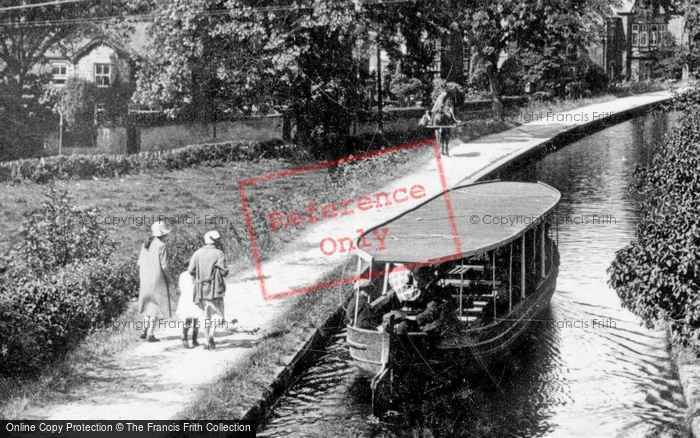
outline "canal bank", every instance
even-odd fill
[[[687,405],[690,429],[693,437],[700,438],[700,363],[696,353],[689,349],[672,346],[672,353],[678,372],[679,379],[681,384]]]
[[[258,333],[236,330],[217,336],[217,351],[204,353],[201,349],[183,350],[179,345],[179,333],[164,333],[158,345],[142,344],[134,351],[109,363],[110,371],[99,377],[134,382],[128,393],[109,395],[97,390],[76,398],[65,406],[48,406],[34,414],[36,418],[135,419],[180,418],[179,410],[203,388],[221,378],[232,381],[231,369],[249,359],[253,347],[264,338],[276,336],[275,332],[267,329],[276,321],[285,319],[286,299],[262,300],[260,279],[265,280],[268,292],[275,294],[290,290],[317,285],[344,261],[344,253],[326,257],[319,252],[319,241],[326,236],[352,236],[358,228],[371,226],[397,214],[397,209],[376,209],[362,214],[323,223],[303,233],[288,253],[262,265],[260,271],[243,272],[231,279],[226,305],[239,320],[239,327],[261,327]],[[571,111],[568,120],[540,120],[494,136],[483,137],[472,143],[451,145],[451,157],[435,158],[426,163],[417,163],[415,171],[385,188],[387,192],[420,185],[428,196],[440,193],[443,187],[476,180],[494,174],[510,163],[521,162],[544,153],[564,136],[577,132],[581,134],[605,127],[612,117],[630,116],[670,97],[670,93],[653,93]],[[293,378],[294,369],[303,368],[305,354],[314,350],[315,340],[330,332],[321,323],[304,331],[305,335],[289,344],[291,353],[283,356],[275,367],[275,375],[280,376],[272,385],[245,389],[250,406],[259,406],[256,411],[248,410],[248,416],[262,421],[276,397]],[[408,209],[418,204],[419,200],[405,202],[401,207]],[[231,417],[241,418],[246,412],[231,410]],[[135,365],[146,361],[152,365],[146,368]],[[594,114],[610,113],[605,117],[592,118]],[[591,114],[588,121],[585,117],[577,114]]]

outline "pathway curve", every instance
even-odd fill
[[[182,349],[177,328],[159,331],[160,343],[143,343],[114,357],[106,357],[85,374],[83,383],[71,390],[68,404],[39,406],[30,413],[31,418],[63,420],[135,420],[178,419],[178,413],[197,396],[199,391],[213,382],[231,366],[243,360],[261,336],[285,311],[289,300],[282,299],[262,300],[260,284],[254,269],[229,278],[229,292],[224,305],[239,322],[238,326],[261,329],[257,333],[234,332],[217,335],[217,348],[214,352],[203,351],[201,347],[187,350]],[[452,143],[449,157],[433,158],[426,163],[418,164],[414,172],[389,184],[382,191],[390,193],[397,189],[422,185],[428,198],[442,191],[443,182],[448,186],[476,181],[497,169],[550,143],[554,138],[578,129],[592,128],[612,116],[617,116],[672,98],[671,92],[656,92],[589,106],[549,117],[543,113],[538,120],[504,132],[483,137],[472,143]],[[292,289],[313,286],[344,262],[344,254],[337,252],[331,256],[322,254],[318,243],[326,237],[356,237],[358,228],[369,229],[424,201],[409,198],[407,202],[322,221],[309,228],[281,255],[263,264],[262,269],[268,294],[278,294]],[[298,342],[300,349],[306,341],[301,338]]]

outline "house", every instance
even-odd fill
[[[478,65],[476,56],[473,52],[472,47],[469,43],[467,37],[455,32],[444,35],[441,40],[435,40],[430,43],[433,45],[435,55],[430,70],[435,78],[439,78],[444,79],[448,82],[453,82],[461,84],[465,84],[473,80]],[[499,69],[508,57],[508,53],[504,51],[499,56],[497,64]]]
[[[603,68],[612,80],[622,80],[643,81],[659,77],[658,67],[661,60],[668,56],[674,46],[687,44],[687,36],[683,17],[674,14],[653,0],[624,0],[619,7],[611,7],[609,13],[604,16],[604,29],[601,44],[588,48],[588,53],[591,60]]]
[[[146,43],[146,29],[147,23],[137,23],[128,40],[122,41],[102,35],[96,37],[92,39],[83,39],[63,42],[60,48],[49,51],[46,55],[47,63],[51,73],[51,80],[55,87],[63,87],[69,78],[75,76],[85,79],[95,84],[97,89],[95,108],[95,114],[112,110],[127,111],[126,102],[130,99],[133,89],[135,74],[135,66],[134,59],[137,53]],[[120,108],[110,108],[110,102],[117,104]]]
[[[59,126],[62,122],[59,118],[47,121],[48,126],[42,128],[45,148],[54,149],[75,145],[86,146],[91,144],[99,149],[117,150],[115,144],[127,144],[127,150],[138,148],[138,144],[129,141],[131,132],[122,133],[125,122],[128,118],[129,105],[135,86],[135,58],[137,53],[146,43],[146,23],[137,23],[133,31],[125,41],[102,34],[92,38],[78,38],[65,40],[45,54],[46,61],[43,65],[37,66],[37,73],[50,73],[50,80],[54,87],[63,88],[71,77],[78,77],[95,84],[94,104],[87,114],[81,114],[81,123],[93,121],[95,128],[92,134],[85,132],[81,134],[63,124],[63,131]]]

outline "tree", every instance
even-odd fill
[[[48,51],[61,52],[67,55],[81,42],[98,35],[125,36],[129,29],[128,22],[116,19],[103,27],[101,19],[108,17],[119,18],[139,10],[119,0],[92,0],[47,4],[41,0],[23,1],[19,8],[3,10],[0,34],[0,59],[5,64],[0,77],[0,116],[3,120],[3,131],[0,135],[3,139],[0,143],[0,159],[26,158],[35,154],[42,145],[37,126],[44,126],[50,118],[51,111],[41,99],[50,80],[50,70],[44,66]],[[17,1],[0,0],[0,7],[18,7]],[[33,4],[43,4],[34,8]],[[17,131],[24,133],[17,136]]]
[[[61,51],[69,48],[72,42],[98,34],[126,29],[112,24],[108,27],[102,27],[94,21],[106,17],[118,17],[137,9],[132,8],[118,0],[99,1],[95,0],[88,0],[83,2],[59,3],[30,8],[31,2],[24,2],[24,8],[2,11],[2,28],[0,36],[0,58],[6,65],[3,76],[14,78],[20,90],[22,90],[32,70],[46,61],[47,51],[54,49]],[[17,6],[17,2],[13,0],[0,0],[0,7]]]
[[[275,103],[291,109],[296,118],[301,139],[316,144],[324,137],[347,135],[352,118],[361,105],[358,63],[352,55],[359,29],[354,8],[338,2],[314,2],[307,5],[281,6],[250,1],[237,1],[224,4],[214,0],[175,0],[157,5],[157,17],[149,31],[153,41],[143,55],[137,79],[136,99],[144,103],[160,103],[166,105],[171,114],[190,113],[200,120],[238,112],[245,107]],[[335,138],[334,144],[343,142]]]
[[[410,78],[403,74],[398,74],[392,78],[390,85],[390,89],[393,95],[395,95],[399,100],[400,106],[412,106],[413,102],[419,97],[421,91],[422,85],[419,79],[415,78]]]
[[[461,7],[457,2],[451,0],[440,2],[419,1],[390,4],[374,4],[362,7],[359,12],[364,21],[363,25],[373,31],[375,42],[388,53],[391,58],[400,62],[401,66],[401,73],[409,77],[418,79],[422,85],[422,98],[425,104],[429,104],[432,90],[432,74],[430,68],[436,55],[436,47],[432,42],[441,39],[452,32],[457,31],[455,27],[454,14],[457,9]],[[401,48],[405,44],[405,53]]]
[[[593,35],[588,24],[596,22],[591,17],[596,5],[584,0],[540,0],[536,2],[521,0],[495,0],[497,1],[472,3],[461,8],[457,16],[458,27],[466,33],[468,42],[473,48],[479,62],[483,64],[489,83],[493,104],[494,114],[499,115],[503,113],[501,100],[502,86],[499,73],[498,62],[501,53],[529,54],[536,57],[540,62],[532,64],[543,72],[558,67]]]

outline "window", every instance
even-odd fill
[[[659,44],[663,46],[666,45],[666,46],[672,44],[673,39],[674,39],[673,35],[666,33],[668,32],[667,25],[665,24],[658,25],[659,39],[658,37]]]
[[[111,79],[111,64],[95,64],[95,72],[94,76],[95,80],[94,79],[95,84],[99,87],[106,87],[110,86],[112,82]]]
[[[52,79],[54,84],[63,85],[66,83],[67,77],[67,63],[53,63],[51,67],[52,67]]]
[[[657,46],[659,41],[658,36],[658,26],[656,25],[651,25],[650,28],[651,29],[650,33],[649,44],[653,46]]]
[[[462,59],[463,57],[463,75],[467,78],[469,78],[471,58],[471,46],[467,42],[463,42]]]
[[[441,49],[442,49],[441,45],[440,40],[435,40],[429,44],[432,46],[430,47],[433,52],[433,59],[432,64],[430,68],[430,72],[432,73],[434,77],[441,77]]]
[[[641,25],[641,28],[639,36],[639,46],[643,47],[648,45],[648,25]]]
[[[632,46],[638,46],[639,44],[639,25],[637,24],[633,24],[632,27]]]

